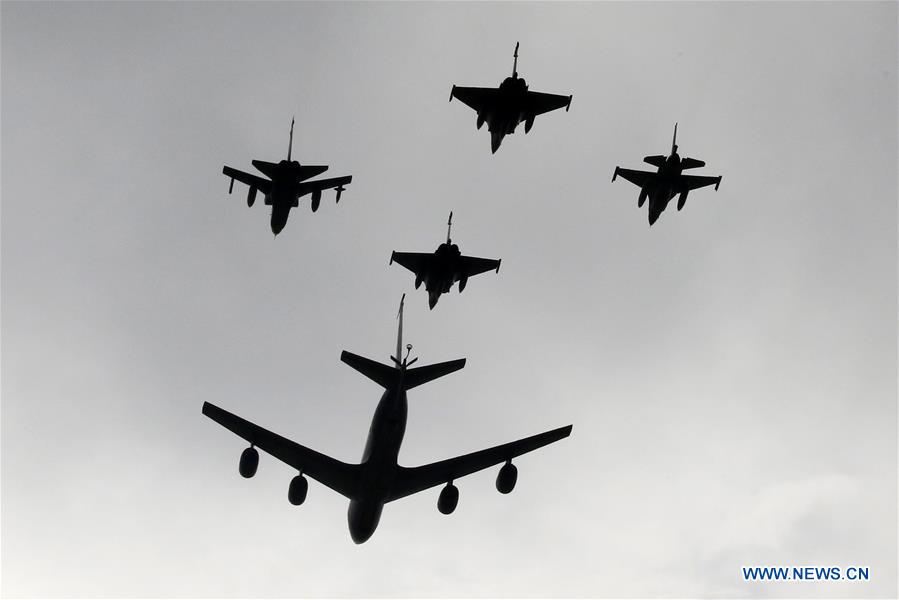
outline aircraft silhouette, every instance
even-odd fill
[[[689,191],[714,184],[716,192],[723,177],[698,176],[681,174],[683,170],[701,167],[705,165],[704,161],[691,158],[681,158],[677,153],[676,136],[678,124],[675,124],[671,153],[668,157],[661,155],[646,156],[643,161],[659,168],[656,172],[625,169],[616,166],[612,181],[614,182],[618,175],[640,187],[641,191],[638,198],[638,207],[642,207],[647,198],[649,199],[648,216],[649,225],[654,224],[674,196],[680,194],[677,205],[677,211],[681,210],[685,204]]]
[[[393,367],[344,351],[340,359],[385,389],[374,415],[360,464],[344,463],[293,442],[207,402],[201,408],[204,414],[250,443],[240,456],[239,473],[248,479],[257,471],[259,457],[257,447],[300,471],[291,481],[287,497],[293,505],[303,504],[309,487],[304,473],[349,499],[348,524],[352,540],[359,545],[369,539],[377,527],[384,504],[444,483],[438,499],[438,510],[444,514],[453,513],[460,494],[453,480],[503,462],[496,480],[496,489],[505,495],[513,490],[517,480],[517,468],[510,462],[513,458],[567,437],[573,429],[570,425],[484,450],[414,468],[398,466],[397,459],[406,427],[408,390],[460,369],[465,365],[465,358],[421,367],[410,368],[417,358],[409,360],[412,344],[406,346],[407,353],[401,362],[403,300],[400,301],[396,354],[391,357]]]
[[[322,190],[335,189],[337,193],[336,202],[339,201],[345,185],[351,183],[352,175],[315,181],[305,181],[326,171],[329,166],[319,166],[301,165],[296,161],[291,160],[294,119],[291,120],[290,137],[287,159],[276,163],[257,160],[252,160],[253,166],[271,179],[270,180],[226,166],[223,167],[223,174],[231,178],[229,194],[233,191],[235,179],[249,186],[247,205],[252,208],[258,189],[264,193],[264,204],[272,206],[271,219],[271,230],[275,236],[282,231],[286,224],[291,208],[299,206],[299,198],[307,194],[312,194],[311,207],[313,212],[317,211],[321,198]]]
[[[454,84],[449,99],[457,98],[477,112],[477,126],[479,130],[486,121],[491,135],[491,143],[492,153],[496,152],[506,134],[513,134],[520,121],[525,121],[525,133],[529,132],[533,125],[535,116],[564,107],[568,112],[573,95],[558,95],[529,91],[525,80],[519,77],[517,72],[518,44],[516,42],[512,76],[505,79],[498,88],[466,87],[458,87]]]
[[[498,273],[502,259],[496,260],[462,256],[458,246],[452,243],[450,236],[452,212],[449,214],[447,240],[438,247],[434,253],[424,253],[392,252],[390,263],[397,262],[415,274],[415,286],[417,290],[424,281],[429,297],[429,308],[433,309],[442,293],[448,292],[454,283],[458,280],[460,293],[464,290],[469,277],[494,269]]]

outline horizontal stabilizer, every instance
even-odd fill
[[[405,370],[403,383],[403,387],[408,390],[433,380],[461,369],[465,366],[466,359],[459,359],[420,367]]]
[[[666,161],[666,157],[662,155],[653,155],[644,157],[643,161],[654,166],[659,167],[663,166]]]
[[[278,164],[270,162],[258,160],[252,160],[252,165],[258,170],[270,178],[276,177],[278,168]]]
[[[347,351],[343,351],[341,355],[341,361],[350,366],[384,388],[389,388],[394,387],[399,378],[399,370],[394,367],[357,355]]]
[[[329,166],[320,165],[316,166],[312,165],[301,165],[298,172],[299,180],[302,181],[316,176],[328,170]]]
[[[684,158],[681,163],[681,169],[690,169],[697,168],[705,166],[705,162],[701,160],[692,158]]]

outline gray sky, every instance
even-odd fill
[[[897,5],[893,3],[260,4],[2,3],[2,594],[9,596],[667,596],[896,597]],[[253,481],[236,474],[243,442],[199,413],[206,399],[338,459],[357,462],[380,389],[338,361],[343,348],[385,361],[393,345],[396,305],[408,291],[406,331],[423,363],[468,357],[465,370],[412,392],[402,464],[424,464],[573,422],[572,438],[519,459],[519,484],[509,497],[494,491],[495,469],[460,480],[460,506],[450,518],[436,512],[437,489],[388,505],[373,539],[357,548],[348,537],[345,499],[314,482],[300,509],[285,500],[292,469],[265,455]],[[265,206],[246,207],[242,185],[229,197],[222,164],[249,170],[251,159],[282,159],[291,115],[297,118],[294,158],[355,177],[338,207],[329,193],[314,216],[305,201],[273,241]],[[494,86],[510,73],[514,42],[521,41],[519,70],[533,90],[574,95],[571,110],[538,117],[533,131],[509,136],[494,157],[471,109],[447,99],[452,84]],[[704,174],[724,176],[721,189],[694,191],[682,213],[670,208],[650,231],[634,185],[609,181],[615,166],[640,168],[643,155],[667,153],[675,120],[681,154],[705,160]],[[473,279],[462,297],[454,290],[430,313],[409,272],[388,262],[391,250],[431,251],[442,241],[448,211],[455,211],[454,239],[466,254],[503,259],[502,271]],[[740,567],[754,565],[869,566],[870,582],[743,583]]]

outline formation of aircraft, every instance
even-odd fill
[[[568,112],[573,95],[566,96],[530,91],[525,80],[518,75],[517,66],[519,44],[516,42],[512,75],[508,77],[496,88],[474,87],[461,87],[453,85],[450,96],[450,102],[455,97],[476,111],[478,130],[486,121],[491,137],[491,147],[493,154],[497,151],[505,135],[513,133],[520,122],[525,121],[525,134],[533,127],[535,116],[564,107]]]
[[[259,461],[258,448],[298,470],[288,488],[288,501],[297,506],[305,501],[308,489],[307,475],[349,499],[348,524],[352,540],[359,545],[369,539],[376,529],[385,504],[437,486],[443,486],[436,505],[443,515],[454,512],[460,495],[454,482],[461,477],[500,464],[495,488],[505,495],[516,486],[517,470],[512,459],[570,436],[572,424],[484,450],[417,467],[401,467],[397,461],[406,426],[408,390],[463,368],[466,360],[461,359],[412,368],[417,358],[410,359],[411,343],[402,357],[402,340],[404,295],[400,303],[396,351],[391,366],[345,351],[341,355],[341,360],[385,389],[375,411],[360,463],[346,463],[317,452],[281,436],[206,401],[201,412],[251,444],[240,455],[239,472],[245,479],[255,476]],[[337,202],[352,176],[311,180],[329,167],[302,165],[291,159],[294,123],[292,119],[287,158],[277,163],[253,160],[251,164],[269,179],[224,166],[223,173],[231,179],[230,194],[236,179],[249,186],[247,204],[252,207],[258,190],[263,192],[266,205],[272,206],[271,229],[276,236],[284,228],[291,208],[298,206],[300,197],[311,193],[311,211],[317,211],[323,190],[336,189]],[[516,42],[512,74],[496,88],[453,87],[449,99],[457,98],[477,112],[477,129],[487,122],[494,154],[505,136],[512,133],[523,120],[528,133],[537,115],[564,107],[568,111],[572,97],[529,91],[525,80],[517,74],[518,47]],[[678,156],[675,125],[671,154],[647,156],[643,161],[658,168],[656,172],[615,168],[612,181],[619,176],[639,186],[638,208],[649,200],[649,225],[654,224],[674,196],[679,195],[677,210],[683,209],[689,191],[714,184],[717,191],[722,177],[686,175],[682,171],[705,166],[704,161]],[[499,271],[501,260],[464,256],[451,239],[452,215],[450,211],[446,240],[432,253],[392,252],[390,263],[396,262],[414,273],[416,290],[425,283],[430,309],[458,281],[460,294],[471,277],[490,270]]]
[[[460,493],[454,481],[473,473],[502,463],[496,479],[496,489],[503,494],[511,492],[517,481],[517,467],[511,462],[514,458],[567,437],[571,434],[572,424],[512,442],[438,462],[410,468],[398,465],[397,460],[405,431],[408,410],[407,391],[463,368],[466,361],[461,359],[411,368],[418,358],[409,359],[412,345],[406,345],[406,356],[402,357],[403,297],[398,314],[399,322],[395,355],[390,356],[393,365],[388,365],[345,351],[341,355],[341,360],[383,388],[383,393],[374,414],[360,463],[346,463],[317,452],[261,427],[208,402],[204,403],[202,413],[250,443],[240,456],[239,473],[247,479],[256,474],[259,459],[258,448],[291,466],[298,471],[289,484],[288,499],[294,506],[305,502],[308,489],[307,475],[349,499],[348,524],[351,537],[357,545],[367,541],[375,531],[385,504],[443,484],[437,503],[438,511],[450,515],[457,506]]]
[[[392,252],[390,263],[396,262],[415,274],[415,288],[418,289],[424,282],[429,299],[429,308],[433,309],[442,293],[448,292],[454,283],[458,281],[460,294],[464,290],[470,277],[491,270],[499,271],[501,259],[488,259],[463,256],[457,244],[451,242],[452,211],[450,213],[448,221],[447,239],[432,253]]]
[[[613,183],[618,175],[642,188],[638,197],[638,208],[649,198],[648,219],[650,226],[654,224],[674,196],[679,195],[677,206],[679,212],[685,204],[689,191],[715,184],[715,191],[719,187],[722,177],[687,175],[683,174],[684,170],[706,166],[704,161],[691,158],[681,158],[677,152],[678,147],[676,143],[677,123],[675,125],[670,156],[656,155],[646,156],[643,161],[657,167],[657,172],[624,169],[616,166],[612,179]]]
[[[257,191],[263,191],[265,205],[271,206],[271,230],[275,236],[282,231],[287,221],[291,208],[298,206],[300,197],[311,193],[311,208],[313,212],[317,211],[323,190],[336,189],[336,202],[339,202],[344,186],[351,183],[353,176],[348,176],[312,181],[306,181],[328,170],[328,166],[319,166],[303,165],[291,160],[294,120],[291,121],[289,146],[286,160],[275,163],[252,159],[252,165],[270,179],[247,173],[228,166],[223,166],[223,173],[231,179],[229,190],[229,195],[233,190],[234,181],[237,180],[249,186],[247,201],[249,207],[253,207]]]

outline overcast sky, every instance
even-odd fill
[[[897,3],[253,4],[245,3],[2,3],[2,594],[9,596],[297,596],[896,597]],[[358,462],[380,388],[338,361],[344,348],[385,362],[394,345],[396,304],[407,291],[406,337],[423,363],[468,357],[466,369],[411,392],[402,465],[419,465],[573,423],[571,438],[519,459],[519,486],[507,497],[495,492],[496,468],[459,480],[460,506],[450,517],[436,511],[437,488],[388,505],[372,540],[356,547],[347,533],[346,500],[313,481],[301,508],[286,502],[291,468],[264,454],[252,481],[236,473],[243,441],[199,413],[205,400],[343,461]],[[265,206],[246,207],[244,185],[229,197],[222,165],[249,170],[251,159],[281,160],[292,115],[297,121],[293,158],[354,177],[338,206],[329,192],[314,216],[305,199],[275,240]],[[574,96],[570,109],[538,117],[531,133],[508,136],[495,156],[469,107],[447,100],[452,85],[494,86],[511,73],[514,42],[521,41],[519,71],[533,90]],[[707,161],[700,174],[723,175],[722,187],[694,191],[682,212],[670,208],[651,229],[631,183],[611,180],[615,166],[642,168],[642,156],[668,153],[676,120],[681,154]],[[461,297],[455,289],[431,311],[408,270],[388,263],[391,251],[431,251],[443,240],[448,211],[454,210],[454,239],[465,254],[503,260],[501,271],[473,278]],[[746,583],[739,569],[755,565],[869,566],[869,582]]]

